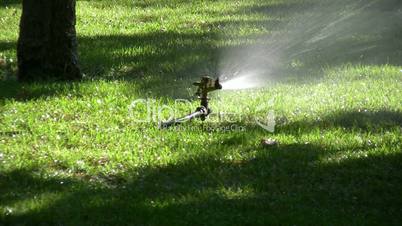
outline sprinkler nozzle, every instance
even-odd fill
[[[208,76],[203,76],[200,82],[195,82],[192,84],[198,87],[196,94],[197,96],[202,97],[203,95],[207,95],[208,92],[211,92],[217,90],[222,89],[222,86],[219,81],[219,78],[215,80],[214,80]]]

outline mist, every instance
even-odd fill
[[[253,40],[253,44],[246,44],[239,47],[225,51],[222,55],[219,67],[219,76],[223,83],[224,89],[244,89],[265,86],[271,82],[298,78],[319,73],[323,68],[334,67],[350,63],[374,65],[389,64],[397,64],[402,55],[402,42],[396,43],[390,43],[397,36],[402,40],[402,3],[397,0],[385,0],[347,1],[343,0],[329,1],[298,1],[297,7],[290,8],[285,16],[275,23],[269,21],[273,31],[268,34],[247,38]],[[267,6],[255,11],[255,13],[275,13],[275,8],[284,9],[291,4],[278,2],[276,4]]]

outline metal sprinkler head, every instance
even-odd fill
[[[222,89],[222,86],[219,81],[219,77],[215,80],[214,80],[208,76],[203,76],[200,82],[195,82],[192,84],[198,87],[196,94],[197,96],[207,95],[208,92],[211,92],[217,90]]]
[[[192,84],[198,87],[196,94],[201,101],[201,106],[197,108],[197,111],[202,110],[206,111],[206,114],[201,115],[201,120],[204,121],[207,115],[208,116],[211,112],[211,110],[208,105],[209,98],[208,97],[208,93],[217,90],[222,89],[222,85],[220,83],[218,78],[214,80],[208,76],[203,76],[200,82],[196,82]]]

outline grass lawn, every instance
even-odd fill
[[[77,1],[77,27],[80,59],[85,81],[73,83],[43,82],[21,85],[14,80],[19,17],[21,13],[20,0],[0,0],[0,225],[402,225],[402,8],[400,2],[393,0],[375,1],[350,16],[341,17],[354,26],[338,26],[327,40],[311,51],[301,51],[310,47],[304,36],[291,24],[304,24],[307,35],[310,23],[324,22],[328,27],[319,27],[325,33],[333,24],[311,18],[302,23],[296,20],[303,11],[324,2],[317,0],[291,0],[241,1],[225,0],[213,1],[153,0]],[[158,119],[148,123],[139,123],[132,119],[146,116],[146,108],[143,104],[130,112],[130,103],[140,98],[152,100],[152,107],[174,106],[176,98],[191,99],[191,105],[180,103],[176,108],[181,113],[187,113],[198,105],[189,86],[203,74],[217,74],[224,55],[234,49],[258,42],[258,37],[279,37],[295,45],[282,52],[287,60],[274,79],[261,88],[236,91],[220,91],[213,94],[210,106],[217,112],[229,112],[238,115],[231,123],[212,120],[191,122],[182,130],[158,130]],[[274,110],[276,118],[276,131],[271,133],[257,126],[252,117],[263,118],[267,110]],[[275,139],[279,144],[264,148],[259,142],[264,138]],[[341,6],[361,1],[339,0]],[[293,39],[285,35],[288,30],[293,30]],[[291,52],[303,53],[291,58]],[[329,13],[326,20],[336,20]]]

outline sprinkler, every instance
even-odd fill
[[[222,89],[222,85],[219,82],[219,78],[215,80],[214,80],[208,76],[203,76],[199,82],[194,82],[193,85],[197,86],[197,90],[195,94],[200,100],[200,106],[196,108],[195,112],[194,112],[183,117],[177,119],[173,119],[165,122],[161,122],[160,124],[160,128],[168,128],[171,126],[180,124],[183,122],[196,118],[200,118],[202,120],[200,121],[205,121],[206,117],[212,112],[208,105],[209,100],[208,95],[208,93],[217,90]]]

